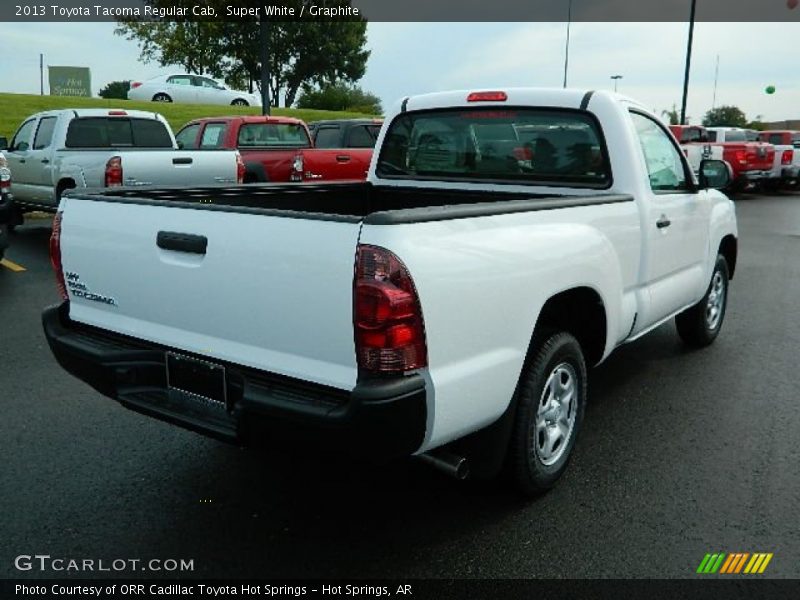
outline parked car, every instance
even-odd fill
[[[710,186],[725,186],[731,177],[724,162],[705,161],[696,181],[683,153],[663,123],[642,105],[604,91],[513,89],[501,91],[459,91],[413,96],[394,106],[381,132],[367,182],[348,184],[241,186],[194,193],[154,189],[74,193],[62,199],[49,247],[62,303],[43,312],[44,334],[63,368],[133,410],[234,443],[273,438],[291,444],[321,444],[327,453],[340,445],[369,458],[416,455],[455,476],[492,477],[505,465],[523,493],[534,495],[552,487],[565,470],[584,419],[587,396],[587,367],[603,361],[616,347],[639,338],[674,317],[679,335],[689,346],[708,346],[721,331],[737,255],[737,228],[733,202]]]
[[[293,180],[320,182],[338,180],[364,180],[372,158],[373,151],[382,123],[382,119],[347,119],[312,122],[309,126],[315,150],[311,152],[304,151],[300,153],[300,158],[294,165]]]
[[[681,146],[686,157],[694,173],[698,174],[702,161],[707,160],[724,160],[724,150],[722,144],[710,144],[708,132],[705,127],[698,125],[670,125],[669,128]]]
[[[11,223],[12,227],[20,223],[23,212],[33,210],[55,211],[63,193],[70,188],[159,185],[195,186],[216,183],[235,183],[243,180],[244,166],[236,151],[208,153],[178,149],[171,130],[165,119],[157,113],[114,109],[65,109],[37,113],[25,120],[17,130],[6,152],[7,159],[14,176],[14,194],[17,214]]]
[[[175,136],[181,148],[200,150],[237,149],[242,156],[245,166],[244,182],[290,182],[294,162],[299,150],[312,148],[312,144],[307,127],[302,120],[287,117],[245,116],[231,116],[198,119],[187,123]]]
[[[193,75],[183,73],[161,76],[142,82],[132,82],[127,95],[129,100],[202,104],[216,104],[240,106],[261,106],[261,98],[259,94],[231,89],[220,83],[208,77]]]
[[[769,185],[775,189],[784,188],[796,188],[800,179],[800,132],[788,130],[768,130],[759,132],[759,140],[771,144],[775,147],[775,156]]]
[[[0,151],[0,259],[1,261],[9,244],[8,235],[8,224],[12,216],[13,199],[11,193],[11,172],[4,154]]]
[[[710,146],[721,145],[723,150],[723,159],[730,164],[734,175],[733,190],[742,190],[757,186],[769,180],[771,176],[775,154],[775,149],[772,145],[757,141],[748,141],[748,137],[753,137],[747,130],[733,127],[711,127],[707,129]]]
[[[364,181],[373,149],[346,148],[342,149],[315,148],[308,128],[302,120],[288,117],[242,116],[199,118],[186,124],[176,135],[180,147],[201,150],[236,149],[241,153],[245,166],[244,183],[273,182]]]

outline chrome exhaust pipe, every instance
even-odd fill
[[[469,475],[470,472],[468,460],[464,457],[455,455],[449,452],[440,450],[435,450],[431,452],[419,455],[419,459],[431,466],[458,480],[465,480]]]

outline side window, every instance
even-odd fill
[[[221,147],[223,142],[223,135],[226,125],[223,123],[209,123],[205,128],[203,132],[200,147],[204,149]]]
[[[197,145],[196,142],[197,136],[200,126],[198,123],[184,127],[176,136],[176,140],[180,147],[184,149],[196,149]]]
[[[781,134],[770,134],[768,140],[770,144],[778,145],[782,145],[783,143],[783,135]]]
[[[315,146],[318,148],[338,148],[341,146],[340,141],[340,132],[338,127],[322,127],[317,132],[315,140]]]
[[[22,124],[16,133],[13,139],[10,147],[10,151],[26,151],[30,149],[30,141],[33,131],[35,123],[34,118]]]
[[[34,140],[33,148],[34,150],[43,149],[49,147],[51,143],[57,118],[55,117],[45,117],[40,120]]]
[[[681,155],[668,136],[654,120],[637,113],[630,113],[632,118],[644,156],[652,189],[658,192],[683,191],[688,189],[685,170]]]
[[[192,85],[192,76],[171,76],[167,81],[167,83],[177,85]]]
[[[350,132],[349,132],[346,146],[352,148],[373,148],[375,144],[376,140],[371,134],[367,126],[362,125],[351,128]]]

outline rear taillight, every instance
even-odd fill
[[[743,166],[747,164],[747,153],[745,149],[735,150],[734,158],[739,164]]]
[[[787,150],[784,150],[782,154],[781,163],[783,165],[791,165],[793,161],[794,153],[795,152],[791,149]]]
[[[355,340],[358,367],[366,372],[397,373],[427,367],[427,351],[422,313],[418,296],[412,279],[404,264],[392,253],[384,248],[367,245],[358,245],[354,286],[354,318]]]
[[[120,156],[113,156],[107,161],[105,171],[105,187],[123,186],[123,175],[122,160]]]
[[[143,84],[140,82],[131,82],[130,87],[130,89],[134,89],[137,88]]]
[[[68,299],[67,289],[63,270],[61,252],[61,235],[62,211],[58,211],[53,220],[52,231],[49,246],[51,264],[55,273],[57,285],[57,289],[63,301]]]
[[[290,181],[297,182],[303,181],[303,177],[304,161],[302,154],[297,154],[294,158],[292,162],[290,177]]]
[[[241,155],[237,151],[236,155],[237,177],[237,183],[240,184],[244,182],[246,171],[246,167]]]

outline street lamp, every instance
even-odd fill
[[[690,71],[694,29],[696,9],[696,0],[692,0],[690,16],[690,26],[687,47],[684,82],[680,124],[686,124],[686,112]]]
[[[614,75],[610,76],[610,79],[614,80],[614,91],[616,94],[618,87],[618,81],[623,78],[623,75],[622,75],[616,74],[618,75]]]
[[[571,18],[572,10],[572,0],[569,0],[568,5],[568,15],[566,35],[565,55],[564,70],[563,87],[567,89],[568,73],[569,56],[570,34]]]

